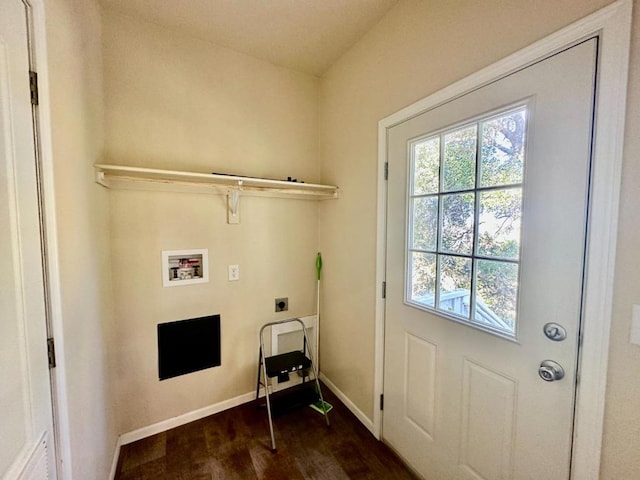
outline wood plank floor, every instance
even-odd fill
[[[307,406],[274,419],[277,452],[272,454],[266,411],[252,402],[144,439],[122,447],[115,480],[199,480],[236,479],[240,480],[259,479],[416,479],[388,447],[375,439],[371,434],[325,386],[323,393],[334,408],[329,415],[331,427],[327,427],[322,416]]]

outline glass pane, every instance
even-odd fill
[[[438,218],[438,197],[434,196],[432,197],[414,198],[412,201],[413,205],[412,212],[412,245],[414,249],[429,250],[435,251],[436,247]]]
[[[413,195],[417,195],[433,193],[437,193],[439,188],[440,141],[439,136],[431,139],[415,144],[413,148],[413,156],[414,160],[413,171]]]
[[[453,194],[442,196],[442,232],[441,249],[445,252],[469,255],[472,253],[473,244],[474,226],[474,206],[475,193],[465,193],[463,194]]]
[[[449,191],[470,189],[475,187],[476,155],[476,149],[477,127],[474,125],[445,135],[444,140],[443,185],[442,191]]]
[[[486,187],[522,183],[523,179],[524,150],[526,126],[526,108],[482,123],[482,137],[480,175],[480,187]]]
[[[415,252],[411,252],[411,279],[410,300],[428,306],[434,307],[435,302],[436,256],[435,254],[430,254]]]
[[[439,309],[446,312],[469,319],[470,317],[470,296],[471,274],[471,260],[466,258],[442,255],[438,258],[440,259]]]
[[[522,188],[513,188],[511,189],[498,190],[480,193],[480,209],[478,229],[478,254],[487,256],[517,260],[519,256],[522,207]]]
[[[518,288],[518,265],[506,262],[483,260],[477,260],[476,269],[476,311],[474,321],[511,334],[515,333],[515,328]]]

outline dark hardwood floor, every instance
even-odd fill
[[[147,480],[288,479],[416,479],[388,447],[375,439],[371,434],[325,386],[322,394],[334,407],[329,416],[332,427],[327,427],[322,416],[307,406],[273,419],[278,452],[272,453],[266,411],[252,402],[144,439],[122,447],[115,480]]]

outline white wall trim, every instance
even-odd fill
[[[335,384],[322,373],[320,373],[319,378],[342,402],[357,418],[373,435],[377,437],[374,430],[374,424],[371,419],[364,414]]]
[[[55,451],[56,469],[56,479],[61,480],[71,480],[71,469],[72,459],[70,435],[63,329],[57,236],[57,224],[55,214],[55,197],[50,103],[49,74],[47,58],[46,23],[46,0],[28,0],[31,7],[34,42],[33,47],[34,62],[38,73],[39,104],[38,109],[39,145],[45,209],[44,220],[47,233],[47,259],[52,332],[56,342],[56,359],[57,367],[51,371],[54,420],[54,441],[51,449]]]
[[[577,397],[571,479],[582,480],[597,479],[599,475],[602,440],[612,306],[613,287],[623,147],[631,21],[632,0],[619,0],[536,43],[429,96],[381,120],[378,133],[378,210],[376,280],[379,286],[385,279],[387,185],[384,179],[384,165],[387,160],[387,131],[393,126],[523,68],[594,35],[600,37],[599,78],[595,117],[594,163],[590,212],[583,321],[583,341],[579,364],[580,383],[577,388]],[[385,301],[379,297],[376,303],[374,406],[383,391]],[[376,408],[374,412],[373,432],[377,437],[382,436],[382,413]]]
[[[385,311],[386,301],[382,295],[382,286],[386,279],[386,256],[387,244],[386,240],[387,220],[387,182],[385,178],[387,157],[388,130],[393,125],[384,119],[379,122],[378,129],[378,170],[377,203],[376,282],[376,288],[381,290],[376,293],[374,347],[374,365],[373,434],[380,441],[382,437],[382,412],[379,407],[379,399],[384,390],[383,380],[384,364],[384,353]]]
[[[254,391],[214,404],[174,417],[135,430],[121,435],[119,441],[119,446],[128,444],[136,441],[168,430],[209,416],[223,411],[255,400],[255,391]]]
[[[624,140],[632,4],[632,0],[620,0],[604,10],[609,14],[601,18],[602,53],[600,59],[600,84],[597,95],[595,122],[594,164],[587,258],[585,301],[583,313],[583,342],[579,360],[579,374],[580,382],[577,388],[576,412],[572,466],[572,479],[599,479],[604,420],[610,333],[612,317],[615,267]]]
[[[121,448],[122,444],[121,441],[121,437],[118,437],[114,450],[114,454],[113,458],[110,472],[109,476],[109,480],[115,480],[120,453]]]

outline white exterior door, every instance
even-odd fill
[[[36,161],[29,82],[29,57],[26,6],[19,0],[2,0],[0,24],[0,250],[3,256],[0,265],[0,410],[2,418],[0,422],[0,478],[5,479],[36,479],[55,478],[53,451],[52,408],[46,344],[46,326],[36,169]]]
[[[597,41],[590,40],[390,128],[388,140],[388,190],[384,383],[383,439],[427,479],[569,479],[588,206],[592,125]]]

